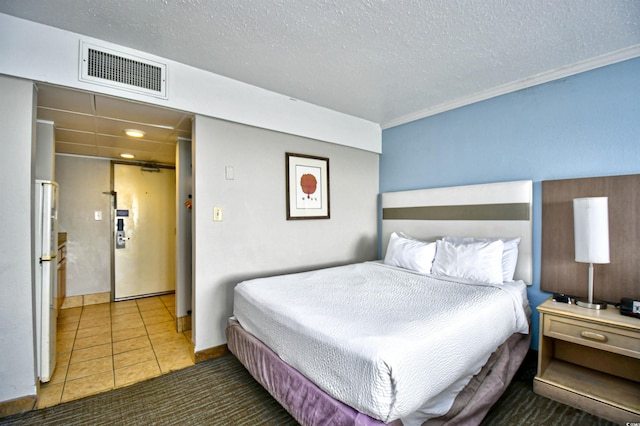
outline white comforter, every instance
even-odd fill
[[[266,344],[286,362],[315,383],[328,394],[362,412],[385,422],[401,418],[405,424],[417,423],[447,412],[455,396],[480,369],[494,350],[515,332],[528,333],[526,293],[522,282],[502,286],[476,285],[411,272],[377,263],[369,262],[309,272],[247,281],[235,286],[234,315],[243,327]]]

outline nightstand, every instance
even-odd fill
[[[538,356],[538,372],[533,384],[533,392],[609,420],[622,424],[629,422],[640,422],[640,319],[620,315],[619,310],[611,305],[605,310],[595,310],[583,308],[570,304],[554,302],[550,299],[537,307],[540,314],[540,328]]]

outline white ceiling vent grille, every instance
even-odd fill
[[[167,99],[166,80],[167,65],[161,63],[86,43],[81,43],[81,49],[80,80],[125,90]]]

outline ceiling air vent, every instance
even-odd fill
[[[81,48],[80,80],[120,89],[154,96],[167,99],[166,85],[166,77],[167,65],[161,63],[86,43],[82,43]]]

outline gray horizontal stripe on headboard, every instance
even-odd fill
[[[437,206],[405,207],[383,208],[383,219],[390,220],[515,220],[530,220],[530,207],[528,203],[508,203],[506,204],[489,204],[467,205]]]

